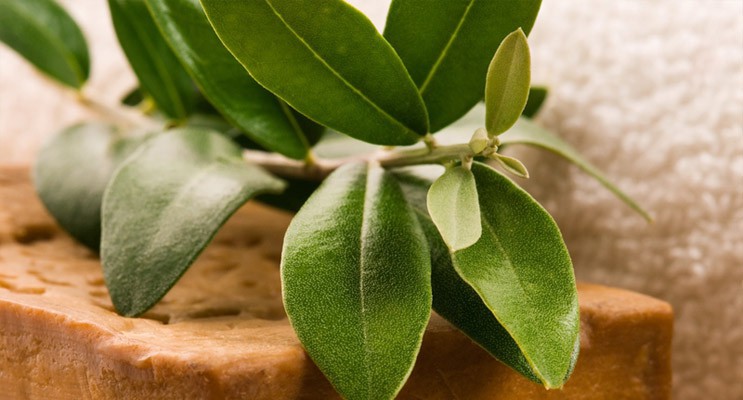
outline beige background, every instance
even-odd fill
[[[649,226],[591,179],[557,158],[534,151],[519,151],[534,177],[524,185],[551,210],[564,232],[579,278],[638,290],[670,301],[675,307],[677,321],[674,358],[676,399],[743,399],[743,183],[743,1],[678,1],[546,0],[531,39],[535,82],[549,84],[553,90],[540,121],[576,146],[620,185],[656,215],[656,223]],[[41,142],[61,127],[91,115],[73,102],[71,94],[45,79],[6,48],[0,45],[0,163],[30,163]],[[85,92],[112,104],[135,83],[115,42],[104,0],[68,0],[63,2],[83,27],[92,48],[93,74]],[[357,0],[351,2],[370,13],[378,25],[383,24],[387,1]]]

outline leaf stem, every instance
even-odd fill
[[[424,148],[402,151],[380,151],[365,155],[340,159],[329,159],[313,158],[311,163],[290,159],[275,153],[253,150],[244,150],[243,157],[246,161],[259,165],[277,175],[287,177],[318,181],[323,179],[335,170],[346,163],[363,161],[379,163],[383,168],[391,168],[427,164],[433,164],[470,159],[475,156],[468,144],[455,144],[457,145],[439,146],[432,149]]]
[[[75,92],[78,103],[82,105],[92,112],[102,117],[108,121],[129,127],[142,127],[148,129],[161,129],[162,125],[156,122],[150,118],[144,117],[138,112],[134,110],[129,111],[122,108],[109,105],[98,100],[88,96],[80,91]]]

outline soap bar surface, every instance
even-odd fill
[[[227,224],[193,266],[163,300],[141,318],[123,318],[113,312],[96,255],[77,244],[57,227],[35,196],[27,167],[0,166],[0,399],[334,399],[338,396],[303,350],[287,320],[282,308],[278,266],[283,235],[291,215],[254,203],[247,204]],[[581,354],[574,374],[562,390],[547,391],[505,367],[438,316],[431,319],[415,369],[398,398],[405,399],[668,399],[671,393],[670,352],[673,316],[668,303],[625,290],[582,284],[578,286],[581,309]]]

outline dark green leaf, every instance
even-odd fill
[[[508,35],[502,42],[494,56],[488,70],[485,93],[486,119],[486,127],[490,136],[500,135],[515,124],[525,107],[529,93],[530,77],[530,56],[528,44],[525,34],[519,29]]]
[[[1,0],[0,5],[0,41],[5,43],[33,64],[37,68],[49,76],[66,85],[75,88],[81,88],[88,78],[90,67],[89,53],[85,39],[80,29],[68,13],[53,0]]]
[[[124,96],[120,101],[122,105],[123,104],[128,106],[133,107],[137,106],[145,100],[145,95],[143,90],[139,87],[135,87],[126,94]]]
[[[103,218],[101,247],[104,276],[114,305],[119,313],[128,316],[136,316],[146,311],[164,296],[191,264],[226,220],[250,198],[259,193],[282,191],[284,184],[258,167],[249,165],[242,161],[240,148],[222,135],[205,129],[184,128],[165,133],[151,140],[120,167],[109,184],[104,195],[102,214]]]
[[[295,331],[313,360],[343,396],[350,399],[392,399],[400,389],[413,367],[430,314],[431,299],[429,258],[425,238],[413,212],[406,203],[399,186],[392,176],[379,167],[362,164],[350,164],[339,169],[328,178],[294,218],[286,234],[282,264],[282,277],[285,307]]]
[[[307,154],[310,145],[321,130],[320,126],[295,113],[282,101],[258,84],[222,44],[210,25],[198,0],[147,0],[153,16],[183,64],[205,95],[218,110],[234,125],[264,147],[295,159],[303,159]]]
[[[34,183],[38,194],[45,206],[63,228],[79,241],[96,252],[100,246],[101,224],[101,208],[103,193],[115,169],[147,136],[140,136],[128,138],[122,136],[117,129],[109,125],[89,123],[73,126],[61,132],[43,147],[37,159],[34,171]]]
[[[422,100],[400,59],[365,16],[342,0],[265,0],[243,1],[201,0],[211,23],[221,40],[257,81],[305,115],[329,127],[370,143],[390,145],[407,145],[416,143],[428,130],[426,110]]]
[[[297,212],[320,185],[320,182],[316,181],[286,177],[282,177],[287,184],[286,190],[279,194],[273,194],[269,193],[258,196],[256,200],[268,205],[292,212]]]
[[[198,94],[191,80],[159,31],[146,5],[144,0],[108,0],[109,6],[114,27],[120,44],[128,60],[142,87],[153,99],[160,110],[170,118],[179,119],[187,117],[195,106]]]
[[[453,251],[464,249],[477,242],[481,234],[480,213],[477,190],[474,177],[471,171],[461,166],[449,168],[448,170],[431,185],[427,197],[427,206],[432,219],[448,247]]]
[[[421,92],[429,113],[431,132],[437,132],[458,119],[483,98],[486,73],[492,57],[502,40],[510,33],[520,27],[528,34],[534,22],[542,0],[452,0],[435,2],[435,7],[430,0],[393,0],[385,29],[385,35],[402,59]]]
[[[532,86],[529,91],[529,94],[527,102],[522,113],[523,116],[529,118],[533,118],[537,115],[541,108],[548,95],[548,88],[544,86]]]
[[[558,137],[531,121],[521,118],[513,128],[505,135],[501,136],[501,140],[504,145],[511,144],[525,144],[542,148],[558,155],[573,163],[585,172],[593,177],[606,188],[613,193],[627,205],[638,213],[648,221],[652,221],[652,217],[638,204],[630,197],[609,181],[600,171],[581,155],[571,146]]]
[[[483,164],[475,163],[472,169],[476,179],[482,217],[483,231],[480,240],[472,246],[454,253],[452,259],[455,270],[479,295],[485,304],[518,345],[534,373],[548,389],[563,386],[571,365],[575,344],[579,334],[579,315],[577,293],[571,260],[558,228],[548,213],[522,189],[493,169]]]

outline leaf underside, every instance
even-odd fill
[[[198,128],[184,128],[163,133],[150,141],[119,168],[107,188],[103,198],[101,253],[105,280],[114,305],[119,313],[128,316],[136,316],[149,309],[166,294],[231,215],[250,198],[261,193],[282,191],[284,184],[258,167],[247,164],[240,158],[240,149],[221,134]]]

